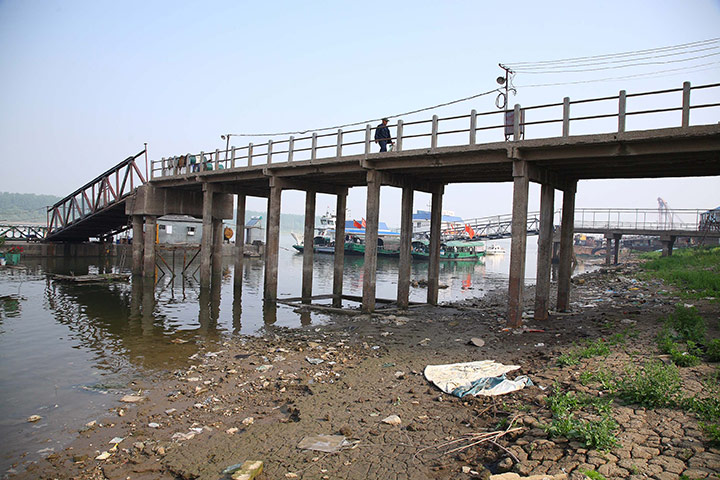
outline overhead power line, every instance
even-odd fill
[[[720,43],[720,37],[710,39],[682,44],[655,48],[608,54],[560,59],[543,61],[525,62],[506,62],[505,65],[519,69],[560,64],[566,64],[591,61],[604,60],[616,58],[639,56],[655,53],[661,53],[669,51],[693,49],[704,46]]]
[[[406,116],[447,106],[467,101],[491,94],[500,91],[496,88],[491,90],[466,97],[431,106],[410,111],[357,122],[327,127],[309,129],[298,131],[293,131],[269,133],[231,133],[230,136],[245,137],[269,137],[295,135],[301,135],[313,132],[318,132],[330,130],[340,129],[348,127],[363,125],[378,121],[382,118],[397,118],[402,116]]]
[[[517,85],[517,88],[531,88],[582,84],[597,83],[611,81],[635,79],[649,77],[659,78],[672,75],[699,72],[717,69],[712,65],[720,65],[720,61],[715,61],[697,65],[690,67],[686,67],[662,70],[631,75],[584,80],[537,84],[521,85]]]
[[[563,70],[559,69],[549,70],[522,70],[524,69],[514,70],[516,73],[539,74],[575,73],[580,73],[598,71],[636,67],[640,66],[663,65],[686,62],[720,55],[720,51],[717,52],[693,57],[671,60],[661,61],[641,62],[629,64],[617,65],[593,68],[581,69],[573,69]]]

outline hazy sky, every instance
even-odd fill
[[[539,61],[649,49],[720,37],[720,1],[493,2],[467,1],[349,2],[16,1],[0,0],[0,155],[3,159],[0,191],[65,195],[148,144],[151,158],[225,147],[220,133],[298,130],[376,118],[468,96],[495,88],[499,62]],[[681,86],[686,79],[696,85],[720,82],[720,55],[691,62],[628,69],[555,75],[517,74],[518,94],[510,101],[526,106],[563,100],[564,95],[576,99]],[[580,182],[577,207],[656,207],[661,196],[674,208],[706,208],[720,205],[720,177],[678,179]],[[443,207],[465,218],[511,212],[511,185],[483,185],[447,186]],[[396,226],[399,222],[400,190],[382,188],[381,219]],[[493,95],[435,111],[441,116],[495,110]],[[526,87],[534,84],[590,80],[689,67],[685,71],[667,72],[649,77],[550,87]],[[351,189],[348,205],[354,218],[365,216],[364,188]],[[283,193],[283,213],[303,213],[303,193]],[[693,122],[714,123],[720,119],[718,107],[693,118]],[[318,213],[335,204],[334,197],[320,195]],[[540,188],[532,186],[530,209],[538,209]],[[429,196],[418,193],[414,208],[426,208]],[[265,200],[250,199],[249,209],[265,209]],[[264,139],[232,139],[237,146]],[[720,102],[719,88],[704,100]]]

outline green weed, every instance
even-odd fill
[[[588,470],[582,469],[581,468],[580,473],[592,480],[607,480],[605,476],[594,470]]]
[[[610,354],[610,349],[606,343],[601,339],[597,339],[593,341],[586,341],[584,346],[574,348],[558,357],[557,362],[558,366],[569,366],[578,364],[580,360],[599,356],[606,356]]]
[[[603,399],[573,392],[567,392],[562,394],[557,390],[547,398],[547,403],[553,415],[553,419],[550,425],[544,427],[549,436],[562,436],[572,439],[576,439],[584,442],[586,446],[603,450],[609,450],[620,445],[615,435],[618,425],[612,417],[612,399]],[[576,414],[582,412],[598,417],[588,420],[579,418]]]
[[[707,359],[711,362],[720,362],[720,339],[714,339],[707,343],[706,349],[706,353]]]
[[[580,381],[582,385],[589,385],[593,383],[599,383],[602,390],[610,390],[613,384],[613,378],[611,374],[608,370],[597,370],[592,372],[588,371],[582,372],[580,376]]]
[[[626,374],[619,377],[615,384],[615,388],[620,398],[630,403],[634,403],[649,407],[669,407],[677,405],[681,397],[681,391],[682,381],[676,365],[665,365],[660,361],[645,363],[641,368],[631,367],[626,368]]]

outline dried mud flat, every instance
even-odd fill
[[[81,431],[73,444],[12,478],[137,479],[220,479],[225,468],[249,459],[263,460],[265,467],[261,479],[424,479],[519,478],[541,474],[551,478],[586,478],[580,471],[593,470],[609,478],[651,479],[720,478],[720,450],[708,443],[694,414],[671,408],[651,409],[613,401],[612,415],[617,424],[617,445],[605,451],[593,449],[578,440],[549,435],[543,427],[552,421],[547,396],[554,389],[603,398],[601,387],[579,380],[584,372],[604,372],[611,377],[623,375],[625,366],[658,356],[655,338],[661,318],[671,313],[679,299],[659,281],[635,281],[635,265],[600,270],[574,279],[572,311],[541,323],[527,318],[525,330],[504,331],[505,302],[501,293],[449,306],[416,309],[401,315],[339,316],[329,325],[299,329],[270,328],[264,336],[226,341],[222,350],[198,354],[192,367],[146,384],[133,385],[142,400],[123,404]],[[487,359],[522,366],[518,373],[528,375],[536,385],[504,396],[457,398],[443,393],[422,377],[424,366]],[[579,360],[575,365],[557,367],[557,359],[585,340],[616,338],[607,355]],[[297,445],[305,436],[320,434],[342,435],[355,444],[334,454],[300,449]],[[717,364],[705,364],[681,369],[685,388],[690,394],[703,388],[702,380],[718,368]],[[719,303],[702,300],[693,302],[707,321],[710,335],[718,338]],[[492,439],[464,449],[485,432],[497,432]],[[472,336],[482,338],[485,346],[479,347],[467,343]],[[385,424],[382,419],[397,414],[401,424]],[[532,290],[526,293],[526,311],[531,311]]]

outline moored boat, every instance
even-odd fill
[[[440,248],[440,260],[461,261],[473,261],[481,259],[485,254],[485,242],[474,240],[451,240],[453,241],[442,242]],[[420,260],[429,260],[430,253],[428,240],[416,240],[412,242],[412,258]]]
[[[492,244],[486,247],[485,254],[488,255],[501,255],[506,254],[506,250],[504,248],[497,244]]]

